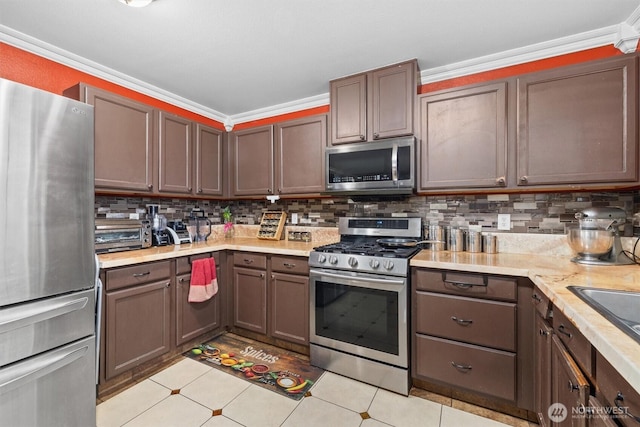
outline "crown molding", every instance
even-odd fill
[[[317,107],[324,106],[329,104],[329,93],[322,94],[294,101],[276,105],[230,116],[231,123],[236,124],[247,122],[280,115]]]
[[[484,72],[567,54],[598,47],[614,44],[619,33],[619,25],[612,26],[540,43],[476,58],[447,65],[424,70],[420,72],[421,84],[431,83],[468,75]]]
[[[77,70],[157,99],[211,119],[224,123],[228,120],[228,116],[217,111],[176,95],[140,80],[59,48],[50,44],[0,24],[0,41],[29,52]]]

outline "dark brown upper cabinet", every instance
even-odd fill
[[[193,125],[191,121],[162,111],[155,111],[158,125],[158,152],[159,192],[166,193],[174,193],[191,194],[193,190],[193,175],[192,160],[193,154],[192,129]]]
[[[269,195],[318,194],[324,190],[324,152],[327,142],[327,115],[317,115],[271,125],[233,132],[230,137],[230,144],[232,179],[232,196],[264,197]]]
[[[386,138],[413,134],[413,107],[417,90],[417,61],[410,61],[339,79],[330,82],[331,134],[331,141],[333,145],[337,144],[369,141]]]
[[[118,190],[149,193],[154,192],[154,168],[153,151],[154,141],[153,108],[149,106],[103,90],[83,84],[79,84],[63,92],[67,96],[94,106],[95,164],[95,188],[101,190]]]
[[[324,151],[327,141],[327,115],[319,115],[277,124],[275,128],[275,182],[277,186],[276,190],[278,194],[300,194],[319,193],[324,191],[324,184],[325,164]]]
[[[506,186],[507,160],[507,82],[499,82],[458,90],[452,90],[421,96],[419,100],[419,169],[420,173],[419,190],[426,190],[456,188],[501,188]]]
[[[637,79],[637,56],[625,56],[612,59],[569,66],[522,76],[517,79],[517,186],[575,185],[633,183],[638,181]]]

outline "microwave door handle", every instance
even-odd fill
[[[398,180],[398,145],[396,142],[394,145],[393,143],[392,154],[392,178],[393,182],[397,182]]]

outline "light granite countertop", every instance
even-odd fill
[[[424,250],[411,259],[411,266],[494,274],[527,277],[568,317],[594,346],[620,373],[640,394],[640,344],[612,324],[566,288],[571,285],[631,291],[640,291],[640,266],[587,266],[571,262],[571,254],[564,236],[540,236],[505,234],[499,236],[499,253],[493,254]],[[241,229],[234,238],[226,239],[216,232],[210,241],[176,246],[154,247],[147,249],[99,255],[100,264],[103,269],[192,255],[221,250],[245,251],[307,257],[314,247],[339,240],[335,230],[323,230],[322,234],[314,235],[312,242],[299,242],[284,240],[276,241],[256,239],[253,229]],[[622,244],[628,248],[631,243],[630,239]]]

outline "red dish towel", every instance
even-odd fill
[[[214,258],[206,258],[192,261],[192,267],[188,302],[203,302],[213,297],[218,291],[218,286],[216,274],[216,266]]]

